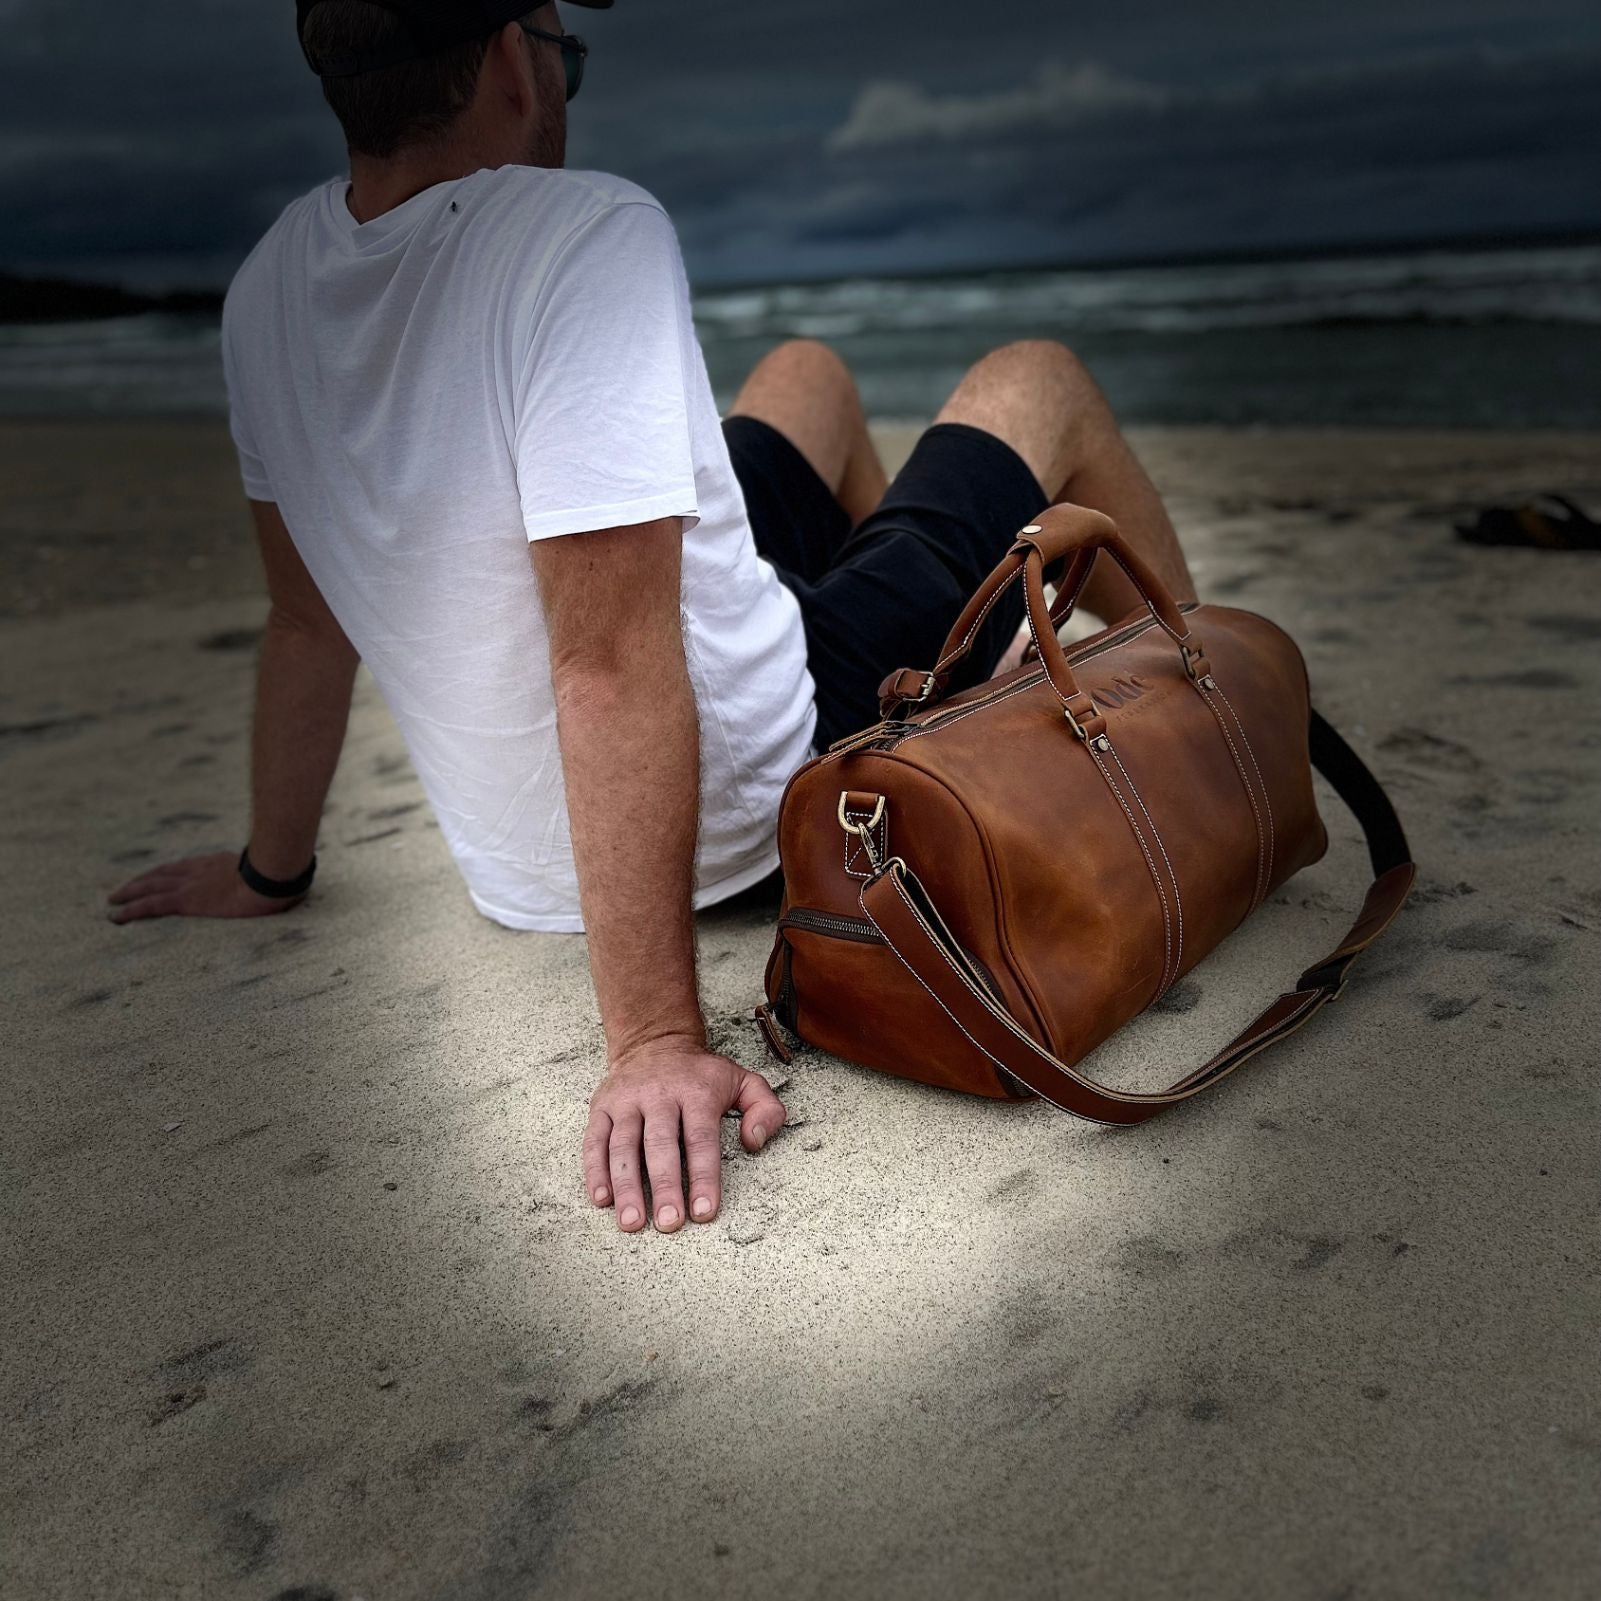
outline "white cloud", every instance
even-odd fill
[[[1029,83],[985,94],[933,94],[913,84],[891,80],[872,80],[861,88],[846,122],[828,136],[828,147],[836,151],[938,139],[991,136],[1014,131],[1057,126],[1119,110],[1160,108],[1169,102],[1171,92],[1160,86],[1123,76],[1094,61],[1069,67],[1047,60]]]

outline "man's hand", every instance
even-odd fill
[[[784,1120],[784,1108],[762,1078],[707,1050],[696,984],[692,898],[699,784],[699,733],[680,610],[682,520],[677,517],[538,540],[530,548],[547,625],[569,823],[591,968],[607,1045],[609,1071],[595,1095],[582,1156],[586,1188],[596,1205],[616,1204],[618,1225],[633,1232],[647,1221],[643,1181],[650,1179],[656,1227],[670,1233],[686,1219],[679,1138],[688,1158],[693,1221],[714,1217],[719,1202],[720,1119],[731,1106],[739,1108],[745,1149],[755,1152]]]
[[[301,560],[275,503],[250,501],[271,602],[258,663],[251,766],[252,812],[248,838],[252,864],[271,877],[295,877],[313,857],[322,809],[344,738],[358,658]],[[110,894],[111,921],[121,924],[161,916],[244,917],[278,914],[299,905],[305,897],[277,898],[258,895],[239,877],[237,856],[224,853],[165,863],[131,880]]]
[[[261,916],[284,912],[300,904],[304,897],[278,898],[259,895],[240,878],[237,855],[220,853],[166,863],[139,875],[109,894],[110,921],[121,924],[140,919],[170,916],[219,917],[227,918]]]
[[[619,1227],[631,1233],[643,1227],[647,1217],[643,1178],[648,1174],[655,1225],[660,1232],[674,1232],[686,1217],[680,1143],[688,1165],[689,1217],[700,1223],[714,1219],[720,1203],[721,1121],[726,1110],[739,1109],[741,1143],[754,1154],[786,1120],[785,1106],[763,1078],[688,1037],[652,1041],[615,1062],[592,1096],[590,1117],[583,1144],[584,1179],[592,1202],[602,1208],[615,1202]]]

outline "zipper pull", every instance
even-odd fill
[[[791,1065],[793,1054],[784,1042],[777,1023],[767,1005],[763,1003],[755,1006],[753,1014],[767,1049],[772,1056],[783,1065]]]
[[[898,738],[913,725],[900,720],[883,720],[832,743],[825,754],[841,754],[861,748],[871,748]]]

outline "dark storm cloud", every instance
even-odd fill
[[[845,261],[862,270],[904,270],[997,262],[1041,262],[1596,227],[1601,220],[1591,173],[1601,137],[1594,86],[1601,74],[1601,52],[1522,54],[1473,48],[1342,67],[1295,67],[1235,81],[1185,86],[1119,75],[1095,63],[1043,64],[988,92],[937,94],[900,79],[865,84],[822,139],[774,141],[764,154],[759,184],[740,179],[749,151],[683,185],[673,151],[650,151],[634,163],[634,175],[666,199],[686,188],[676,212],[686,252],[708,278],[828,273]]]
[[[656,193],[673,212],[693,275],[704,281],[1326,243],[1357,239],[1597,226],[1589,166],[1599,144],[1596,81],[1601,32],[1587,8],[1560,0],[1463,0],[1446,8],[1355,0],[1340,7],[1126,0],[1112,14],[1026,0],[997,11],[944,0],[818,1],[802,9],[717,0],[679,9],[622,0],[613,12],[565,14],[593,44],[590,80],[574,111],[568,162],[623,172]],[[155,0],[116,12],[75,10],[58,0],[0,0],[0,262],[146,280],[222,281],[286,200],[343,167],[340,140],[295,46],[288,0]]]

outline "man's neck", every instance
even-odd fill
[[[365,223],[381,215],[428,188],[467,176],[485,167],[496,167],[527,158],[501,147],[501,141],[456,139],[433,147],[409,149],[396,158],[380,159],[354,152],[350,152],[350,182],[345,202],[358,223]]]
[[[418,193],[439,183],[466,176],[484,163],[464,162],[459,152],[441,153],[428,160],[384,161],[355,155],[351,156],[350,183],[346,193],[347,207],[358,223],[366,223],[394,208]]]
[[[369,222],[426,189],[485,170],[513,164],[559,169],[565,162],[565,123],[559,113],[531,127],[507,127],[469,112],[443,137],[431,144],[409,146],[393,157],[381,158],[350,150],[350,183],[346,193],[346,206],[359,224]]]

